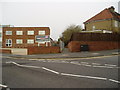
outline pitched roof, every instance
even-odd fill
[[[120,14],[114,11],[114,7],[109,7],[111,8],[107,8],[102,11],[96,15],[84,22],[85,23],[98,20],[108,19],[112,19],[112,18],[116,19],[120,21]],[[113,11],[110,10],[113,9]]]

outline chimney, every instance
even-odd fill
[[[115,8],[112,6],[109,8],[108,9],[113,12],[114,12]]]

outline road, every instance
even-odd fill
[[[11,58],[3,57],[2,60],[2,76],[3,82],[2,84],[7,86],[11,88],[118,88],[118,84],[120,84],[120,78],[118,81],[118,71],[120,68],[118,65],[118,56],[109,56],[111,57],[90,58],[84,59],[80,59],[66,60],[68,59],[60,60],[34,60],[19,58]]]

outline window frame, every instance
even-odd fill
[[[33,30],[29,30],[28,32],[27,30],[27,35],[34,35],[34,32]],[[33,32],[32,34],[29,32]]]
[[[118,21],[114,21],[114,27],[118,27],[118,23],[119,25]]]
[[[27,39],[27,44],[34,44],[34,39]],[[29,42],[29,40],[33,40],[33,43],[29,43],[32,41]]]
[[[16,31],[16,35],[23,35],[23,31]],[[22,34],[21,34],[17,32],[22,32]]]
[[[12,31],[5,31],[5,35],[12,35]],[[8,34],[8,32],[11,32],[11,34]]]
[[[45,33],[45,30],[40,30],[38,33],[38,35],[45,35],[46,31]],[[42,32],[42,33],[41,34],[41,32]],[[44,33],[43,34],[43,32],[44,32]]]
[[[17,44],[23,44],[23,40],[24,39],[16,39],[16,45]],[[17,40],[21,40],[22,42],[21,43],[17,43],[19,42]]]

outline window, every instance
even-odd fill
[[[95,26],[93,26],[92,29],[95,30]]]
[[[118,21],[115,21],[114,24],[115,27],[118,27]]]
[[[12,35],[12,31],[6,31],[6,35]]]
[[[34,44],[34,39],[28,39],[27,42],[29,44]]]
[[[34,35],[34,31],[28,31],[27,34],[30,35]]]
[[[45,35],[45,31],[39,31],[39,35]]]
[[[23,35],[23,31],[16,31],[16,35]]]
[[[16,39],[16,44],[22,44],[23,42],[23,40],[21,39]]]
[[[12,39],[6,39],[6,46],[8,47],[12,46]]]

